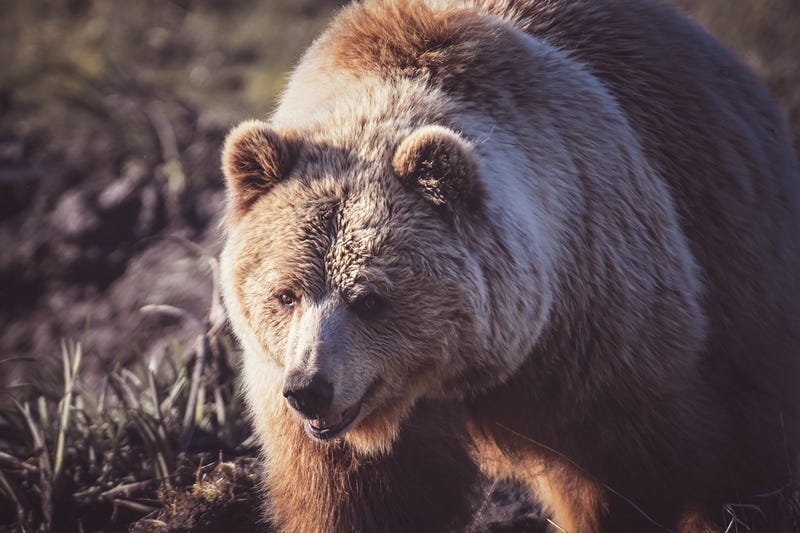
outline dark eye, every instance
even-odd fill
[[[283,291],[278,294],[278,301],[285,306],[290,307],[294,306],[297,302],[297,296],[293,292],[289,291]]]
[[[353,304],[353,309],[360,315],[365,318],[371,318],[377,316],[382,310],[384,306],[384,300],[379,296],[373,293],[371,293],[357,299]]]

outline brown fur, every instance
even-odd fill
[[[282,175],[288,171],[295,158],[294,149],[287,137],[279,135],[264,124],[254,121],[246,121],[230,132],[226,140],[225,158],[223,162],[229,181],[231,216],[238,217],[245,213],[256,200],[272,188]],[[236,149],[230,148],[236,145]]]
[[[462,531],[470,519],[470,507],[477,481],[477,470],[472,464],[463,443],[466,437],[451,406],[422,405],[414,414],[395,442],[391,456],[363,457],[344,445],[312,442],[294,421],[290,413],[285,411],[269,421],[275,425],[269,431],[281,430],[282,439],[268,443],[264,450],[267,468],[265,483],[268,499],[268,517],[281,531],[301,533],[351,531],[380,532],[439,531]]]
[[[419,448],[400,445],[420,416],[424,427],[413,438],[440,442],[453,427],[441,424],[441,407],[420,400],[439,397],[462,400],[478,460],[489,475],[528,482],[558,526],[570,531],[697,531],[725,529],[732,509],[761,508],[750,524],[756,531],[792,531],[791,518],[780,501],[793,495],[800,439],[800,280],[800,179],[784,123],[764,88],[730,54],[677,13],[653,0],[473,1],[446,7],[414,1],[361,3],[345,9],[297,66],[281,105],[255,144],[243,132],[232,135],[224,156],[231,194],[227,244],[223,260],[231,320],[246,348],[245,371],[250,405],[272,474],[267,479],[274,514],[286,530],[382,529],[376,515],[428,512],[441,524],[456,524],[457,502],[439,514],[416,500],[398,500],[387,508],[374,491],[339,490],[359,480],[402,491],[410,480],[435,483],[414,460]],[[281,376],[291,369],[334,376],[336,410],[363,400],[359,418],[336,444],[311,443],[279,394]],[[460,480],[471,476],[460,436],[446,446],[432,445],[426,459],[446,462]],[[377,294],[388,304],[373,316],[360,315],[358,301],[366,294]],[[303,297],[293,310],[278,309],[274,293],[288,287]],[[469,495],[446,480],[453,502]],[[268,181],[254,179],[252,169],[261,167]],[[355,470],[350,465],[358,458],[371,458]],[[330,520],[317,514],[333,508]]]
[[[404,140],[395,153],[392,163],[393,170],[403,183],[421,193],[435,205],[445,207],[452,213],[457,213],[462,210],[473,210],[480,207],[480,186],[475,165],[468,145],[445,129],[437,127],[427,127],[419,130]]]
[[[472,56],[480,47],[493,44],[486,41],[485,20],[470,12],[455,10],[444,12],[434,10],[420,2],[385,2],[375,2],[363,9],[352,8],[342,17],[337,20],[329,41],[323,41],[331,58],[332,67],[337,70],[348,70],[360,73],[375,71],[393,76],[399,72],[409,77],[440,76],[450,77],[458,74],[451,62],[456,55]]]

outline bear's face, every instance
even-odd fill
[[[325,441],[341,436],[366,453],[389,448],[402,419],[421,396],[444,394],[443,385],[462,372],[474,340],[479,275],[454,227],[465,206],[474,201],[478,193],[468,144],[446,128],[427,126],[412,132],[395,147],[388,147],[383,161],[363,161],[343,150],[304,141],[300,135],[276,132],[261,122],[249,122],[230,134],[223,161],[229,187],[228,238],[223,258],[226,303],[235,329],[246,347],[245,376],[251,409],[274,409],[275,402],[286,403],[311,437]],[[280,379],[279,395],[275,386],[263,381]]]

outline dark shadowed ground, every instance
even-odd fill
[[[236,354],[223,330],[214,329],[216,316],[211,314],[213,256],[220,250],[219,218],[224,197],[218,159],[224,132],[243,118],[267,116],[291,66],[341,2],[330,0],[143,0],[137,3],[105,0],[3,0],[0,4],[0,379],[20,405],[6,394],[0,402],[0,530],[50,528],[67,531],[126,530],[130,522],[147,515],[136,531],[212,531],[254,524],[255,495],[253,449],[236,395]],[[677,0],[678,4],[744,59],[765,81],[782,106],[800,148],[800,0]],[[513,489],[504,488],[489,495],[477,530],[534,530],[533,511]],[[80,378],[62,377],[62,352],[70,366],[77,350],[63,341],[81,341]],[[184,311],[162,308],[141,312],[146,304],[167,304]],[[64,400],[77,413],[63,424]]]

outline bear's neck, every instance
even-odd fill
[[[276,416],[258,429],[271,434],[262,436],[266,466],[264,481],[268,496],[268,516],[280,531],[305,533],[339,531],[436,531],[463,530],[470,516],[478,470],[471,460],[464,428],[460,424],[460,418],[452,405],[426,403],[415,410],[399,436],[390,454],[362,458],[341,442],[319,442],[306,435],[300,422],[288,413],[276,408]]]

